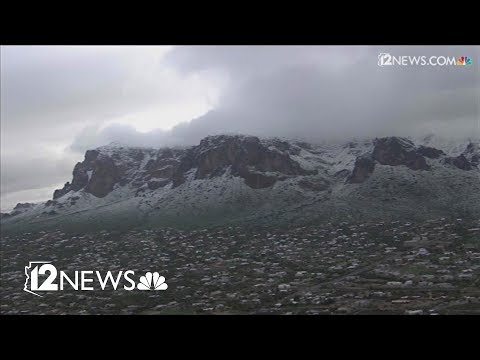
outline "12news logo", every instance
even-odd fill
[[[26,278],[23,290],[37,296],[42,296],[37,292],[54,291],[59,291],[64,290],[66,286],[70,287],[75,290],[90,291],[99,289],[104,290],[109,282],[115,291],[122,282],[128,283],[122,286],[124,290],[131,291],[136,289],[141,290],[166,290],[168,287],[164,277],[157,272],[146,272],[146,275],[140,277],[138,284],[132,279],[134,271],[130,270],[117,272],[116,277],[110,270],[103,274],[98,271],[75,271],[73,276],[69,276],[63,271],[58,271],[54,265],[50,262],[42,261],[31,261],[28,266],[25,266],[25,274]],[[99,287],[95,288],[96,280],[98,280]],[[39,281],[41,276],[44,281]]]
[[[388,53],[380,53],[378,56],[378,66],[391,66],[395,65],[406,66],[469,66],[473,64],[472,59],[466,56],[462,56],[457,58],[453,56],[429,56],[431,57],[423,56],[394,56]]]

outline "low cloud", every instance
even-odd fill
[[[418,136],[431,133],[452,137],[480,137],[480,73],[478,65],[479,46],[339,46],[182,46],[171,49],[157,48],[114,48],[109,50],[102,47],[74,50],[26,48],[12,49],[2,56],[2,168],[11,174],[2,177],[2,202],[6,193],[56,184],[60,177],[69,180],[74,163],[81,160],[85,150],[115,142],[136,146],[150,146],[154,147],[197,144],[204,136],[225,133],[237,133],[305,139],[311,141],[392,135]],[[378,67],[377,58],[382,51],[393,55],[470,56],[474,65],[459,67]],[[32,155],[49,146],[55,146],[57,150],[54,157]],[[29,173],[39,174],[38,179],[22,180]],[[58,166],[48,165],[48,157]]]
[[[217,71],[228,77],[228,85],[214,110],[187,123],[183,123],[168,131],[156,131],[146,134],[140,134],[133,128],[112,127],[99,131],[93,145],[111,141],[162,146],[176,144],[195,144],[204,136],[221,133],[243,133],[264,136],[294,137],[314,141],[329,139],[391,135],[419,135],[433,133],[449,136],[474,136],[479,130],[479,112],[478,103],[480,78],[477,63],[469,67],[378,67],[376,58],[380,52],[389,52],[393,55],[429,56],[461,56],[466,54],[474,59],[478,58],[478,47],[253,47],[221,47],[179,47],[168,54],[165,60],[186,74],[198,71]],[[76,147],[82,142],[77,138]]]

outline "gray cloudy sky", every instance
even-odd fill
[[[263,136],[285,136],[315,140],[384,135],[419,135],[433,132],[445,135],[479,137],[480,89],[479,57],[480,46],[398,46],[394,47],[338,46],[153,46],[1,46],[1,209],[9,211],[17,202],[46,200],[51,197],[53,190],[71,179],[71,173],[76,162],[81,161],[85,150],[115,141],[135,145],[155,146],[195,144],[206,135],[237,132]],[[402,55],[468,56],[472,58],[473,66],[379,67],[376,60],[380,52]]]

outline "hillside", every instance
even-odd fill
[[[431,136],[417,140],[395,137],[336,143],[309,144],[299,141],[280,139],[261,139],[252,136],[230,135],[205,137],[198,145],[184,148],[151,148],[127,147],[115,144],[87,151],[83,161],[75,164],[72,180],[54,192],[51,200],[37,204],[19,204],[10,214],[1,214],[2,231],[33,230],[54,228],[91,230],[109,228],[153,228],[168,226],[180,228],[232,224],[246,224],[258,226],[297,225],[323,222],[364,221],[422,220],[441,217],[478,219],[480,215],[480,153],[478,141],[446,142]]]

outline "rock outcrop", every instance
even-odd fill
[[[249,136],[237,136],[222,135],[218,136],[211,136],[201,140],[200,144],[183,151],[161,150],[156,160],[150,162],[147,166],[151,178],[171,179],[174,188],[184,183],[187,172],[194,170],[194,179],[206,179],[221,176],[228,171],[231,175],[242,177],[247,185],[253,188],[263,188],[272,186],[278,179],[277,174],[290,175],[307,175],[313,172],[302,169],[299,164],[291,159],[289,155],[299,153],[301,149],[293,146],[286,142],[278,140],[273,140],[268,144],[262,143],[257,137]]]
[[[57,199],[63,196],[68,193],[71,189],[71,185],[70,182],[67,182],[62,189],[56,189],[53,194],[53,199]]]
[[[422,155],[429,158],[434,159],[436,159],[442,156],[443,156],[447,155],[441,150],[431,147],[421,145],[421,146],[418,147],[417,152]]]
[[[357,158],[354,167],[352,174],[347,178],[347,183],[361,183],[368,179],[373,172],[375,167],[375,162],[370,154],[366,154]]]
[[[17,203],[13,210],[17,210],[20,211],[32,208],[35,205],[31,203]]]
[[[448,157],[444,159],[444,163],[450,165],[452,165],[462,170],[467,171],[472,170],[472,165],[465,156],[466,155],[462,154],[456,157]]]
[[[193,163],[197,168],[195,175],[195,179],[202,179],[223,174],[228,167],[230,167],[232,175],[244,178],[249,186],[255,188],[272,186],[276,179],[275,174],[264,174],[267,173],[274,173],[288,175],[308,175],[312,172],[302,169],[298,163],[291,159],[289,155],[292,151],[290,144],[277,140],[272,142],[273,148],[262,143],[257,137],[249,136],[217,136],[206,138],[201,141],[199,146],[194,149]]]
[[[346,143],[331,141],[309,144],[279,139],[262,139],[252,136],[219,135],[207,137],[194,146],[179,148],[147,148],[110,145],[87,151],[83,160],[74,166],[72,179],[62,188],[55,191],[54,199],[38,204],[18,204],[11,213],[1,215],[3,225],[21,230],[22,224],[42,227],[45,222],[54,226],[64,224],[68,227],[77,222],[82,227],[93,223],[117,225],[167,226],[189,222],[203,226],[226,221],[252,221],[259,224],[270,224],[275,218],[280,222],[304,219],[311,221],[334,219],[378,218],[387,212],[391,218],[414,215],[449,214],[454,207],[457,218],[478,216],[480,187],[478,163],[479,152],[476,143],[437,140],[415,143],[407,139],[395,137],[357,140]]]
[[[463,154],[470,164],[474,166],[479,166],[480,164],[480,144],[478,143],[474,143],[470,142],[467,147]]]
[[[58,189],[54,191],[53,198],[54,200],[59,198],[72,191],[76,192],[82,189],[86,192],[98,197],[103,197],[113,190],[113,186],[119,181],[120,177],[119,170],[112,157],[101,153],[97,150],[88,150],[85,155],[84,161],[76,164],[73,171],[73,178],[71,183],[67,182],[62,189]]]
[[[144,156],[138,149],[118,148],[109,151],[99,150],[90,150],[86,152],[84,161],[77,163],[74,169],[72,181],[66,183],[62,189],[55,190],[53,199],[58,199],[71,191],[75,192],[81,189],[97,197],[103,197],[112,191],[115,185],[123,186],[129,183],[138,188],[144,186],[152,191],[171,183],[173,187],[178,187],[186,181],[187,173],[193,172],[193,179],[206,179],[221,176],[228,171],[230,175],[243,178],[246,184],[254,189],[270,187],[278,180],[285,176],[310,175],[317,172],[304,169],[289,156],[301,153],[301,147],[276,139],[263,142],[258,138],[251,136],[237,136],[221,135],[208,137],[202,140],[199,145],[184,149],[162,149],[148,155],[152,157],[147,161]],[[141,164],[145,159],[146,163],[143,168]]]
[[[113,160],[109,157],[99,157],[92,161],[92,174],[90,180],[86,186],[85,191],[95,196],[100,198],[105,196],[112,191],[115,184],[119,181],[120,177],[119,171],[116,166]]]
[[[32,203],[17,203],[16,205],[10,213],[1,213],[0,218],[1,219],[5,219],[18,215],[27,211],[31,209],[36,205]]]
[[[376,139],[372,157],[382,165],[389,165],[393,166],[404,165],[413,170],[426,170],[429,168],[424,157],[416,148],[413,142],[405,138],[395,137],[387,137],[385,138]]]
[[[64,202],[54,202],[67,194],[81,190],[96,197],[105,197],[117,187],[129,186],[137,196],[168,186],[176,188],[188,181],[210,179],[224,176],[242,178],[245,184],[254,190],[272,187],[278,181],[282,181],[290,177],[300,177],[296,183],[302,190],[319,191],[329,190],[332,182],[340,181],[353,184],[365,182],[374,172],[376,165],[404,166],[414,171],[431,169],[426,160],[433,161],[440,158],[440,162],[464,170],[470,170],[479,163],[480,155],[478,144],[470,143],[462,155],[450,158],[441,150],[427,146],[417,146],[409,139],[398,137],[386,137],[377,139],[372,143],[350,142],[343,146],[341,152],[342,156],[352,156],[349,164],[356,158],[353,168],[339,168],[330,179],[326,167],[331,165],[327,157],[323,158],[326,147],[313,147],[309,144],[298,142],[290,142],[278,139],[260,139],[254,136],[232,135],[220,135],[203,138],[198,145],[184,148],[172,148],[152,149],[109,146],[87,151],[84,160],[75,165],[71,182],[67,182],[62,189],[55,190],[53,200],[47,205],[60,206]],[[318,170],[313,170],[309,164],[311,160],[318,161],[316,168],[324,172],[325,176],[318,176]],[[295,159],[302,159],[308,170],[304,168]]]
[[[387,137],[374,140],[374,148],[372,154],[363,154],[356,159],[355,165],[352,173],[347,179],[347,183],[362,183],[373,173],[375,166],[375,161],[382,165],[397,166],[405,166],[413,170],[429,170],[430,168],[425,158],[436,159],[446,155],[443,151],[435,148],[422,145],[418,147],[409,139],[398,137]],[[354,146],[349,143],[348,146]]]
[[[178,169],[180,165],[180,159],[184,152],[184,151],[175,150],[166,148],[168,149],[160,149],[158,152],[155,160],[149,160],[146,166],[147,171],[149,176],[155,178],[164,178],[171,179],[174,175]]]

